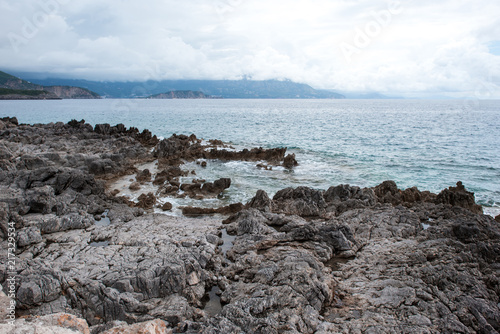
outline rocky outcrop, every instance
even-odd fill
[[[43,89],[54,94],[58,97],[64,99],[100,99],[101,97],[100,95],[87,89],[78,87],[64,86],[44,86]]]
[[[244,205],[241,203],[235,203],[227,206],[216,208],[191,207],[193,206],[182,207],[182,213],[187,216],[195,215],[201,215],[220,214],[227,215],[234,214],[244,209]]]
[[[213,182],[208,182],[202,183],[196,182],[188,184],[186,183],[180,185],[180,190],[184,191],[189,197],[196,198],[213,197],[217,196],[222,193],[225,189],[229,188],[231,184],[231,178],[221,178]]]
[[[14,324],[2,325],[0,323],[0,329],[2,333],[10,334],[21,333],[53,334],[90,334],[90,330],[86,321],[73,315],[64,313],[59,313],[38,317],[30,317],[26,319],[20,319],[15,321]]]
[[[209,182],[179,183],[183,173],[177,164],[164,164],[195,154],[201,144],[195,137],[176,137],[156,147],[156,153],[166,158],[156,175],[153,169],[136,169],[134,162],[150,162],[153,136],[120,126],[91,126],[82,121],[31,126],[18,124],[17,120],[3,118],[0,132],[0,249],[8,249],[8,231],[14,225],[16,232],[16,321],[13,329],[19,332],[82,333],[173,332],[194,333],[495,333],[500,331],[500,282],[498,271],[500,260],[500,227],[494,218],[482,214],[471,193],[461,183],[435,194],[412,188],[401,190],[390,180],[371,189],[339,184],[323,191],[304,187],[282,189],[271,198],[262,189],[244,206],[239,203],[216,209],[185,207],[185,214],[223,213],[238,212],[221,222],[219,217],[180,218],[152,212],[158,206],[171,211],[172,206],[157,198],[164,192],[176,194],[185,183],[214,194],[230,186],[230,178]],[[107,194],[105,181],[118,175],[135,175],[145,188],[156,182],[162,191],[140,195],[138,203]],[[9,291],[8,253],[0,251],[0,283],[4,291]],[[218,310],[209,310],[207,305],[214,302],[218,293],[220,298]],[[11,302],[0,292],[0,306]]]
[[[294,167],[298,165],[298,163],[295,159],[295,154],[289,154],[284,158],[283,165],[284,167],[289,169]]]
[[[229,150],[225,148],[220,149],[216,146],[210,145],[202,145],[201,140],[197,139],[195,135],[188,136],[175,134],[171,137],[160,141],[155,150],[155,156],[162,160],[167,161],[170,165],[173,162],[180,162],[180,160],[193,161],[200,159],[238,160],[245,161],[259,161],[264,160],[274,164],[279,164],[284,160],[286,148],[278,148],[264,149],[262,148],[244,149],[240,151]]]
[[[277,213],[293,214],[304,217],[319,217],[326,218],[337,216],[346,211],[359,208],[365,208],[380,204],[402,205],[408,207],[412,207],[426,203],[441,204],[451,207],[455,206],[469,210],[475,213],[482,213],[482,207],[475,203],[474,194],[466,190],[460,181],[456,187],[451,187],[436,195],[426,191],[419,191],[416,187],[400,190],[394,181],[386,181],[373,188],[363,188],[346,185],[333,186],[326,190],[318,190],[306,187],[288,188],[278,191],[271,201],[265,192],[259,190],[254,198],[250,200],[247,206]]]

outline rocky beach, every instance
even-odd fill
[[[185,161],[203,166],[217,160],[255,161],[255,168],[270,169],[278,165],[292,170],[300,162],[284,148],[252,148],[237,150],[217,139],[205,141],[194,136],[176,135],[160,140],[148,130],[105,124],[90,125],[83,121],[28,125],[8,117],[0,120],[0,283],[0,333],[385,333],[500,333],[500,217],[485,215],[473,196],[459,180],[450,180],[450,187],[436,194],[414,188],[400,189],[391,180],[369,189],[348,185],[335,185],[323,190],[301,187],[282,189],[271,197],[264,191],[259,191],[246,203],[233,203],[217,208],[182,206],[183,216],[169,215],[172,207],[167,198],[189,197],[195,200],[220,197],[231,185],[231,176],[214,179],[198,179],[193,171],[185,168]],[[127,188],[141,193],[135,200],[123,195],[123,182]]]

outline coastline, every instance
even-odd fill
[[[232,160],[267,161],[266,167],[282,165],[292,169],[297,161],[283,149],[251,149],[236,151],[217,141],[205,144],[194,136],[174,136],[160,141],[150,131],[103,124],[92,126],[82,121],[41,125],[21,125],[9,117],[0,124],[2,238],[2,250],[6,249],[8,224],[15,226],[17,247],[17,309],[17,326],[37,326],[37,317],[65,311],[83,319],[94,333],[129,324],[156,321],[155,325],[178,332],[329,332],[383,330],[429,332],[498,330],[500,315],[498,300],[499,226],[493,218],[482,214],[471,193],[460,184],[434,195],[411,188],[402,191],[389,181],[371,189],[338,184],[324,191],[303,187],[283,189],[271,198],[264,192],[258,192],[239,212],[208,218],[178,218],[151,212],[159,204],[154,192],[133,203],[106,186],[106,181],[133,175],[137,183],[158,183],[157,192],[189,196],[193,198],[216,197],[232,185],[226,178],[182,184],[178,179],[187,172],[182,169],[182,161]],[[221,290],[220,310],[216,315],[205,311],[206,297],[215,285]],[[226,254],[221,251],[224,232],[237,237]],[[137,164],[158,161],[157,173],[136,169]],[[2,253],[2,272],[6,278],[6,256]]]

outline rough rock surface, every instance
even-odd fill
[[[188,136],[175,134],[171,137],[160,141],[155,150],[154,155],[165,163],[166,160],[170,164],[181,159],[189,161],[194,161],[198,159],[242,160],[243,161],[256,161],[265,160],[270,163],[277,164],[284,160],[285,156],[286,148],[278,148],[264,149],[262,148],[244,149],[240,151],[229,150],[225,148],[219,149],[218,146],[223,143],[219,141],[210,141],[210,145],[202,145],[201,140],[197,139],[195,135]]]
[[[146,183],[155,181],[159,176],[136,169],[134,163],[152,161],[153,135],[120,126],[98,125],[94,127],[78,121],[35,126],[21,125],[9,119],[3,119],[0,134],[0,250],[8,249],[8,228],[15,226],[17,247],[16,333],[85,333],[86,328],[93,333],[139,332],[230,333],[498,333],[500,329],[500,230],[498,221],[486,215],[461,183],[435,194],[412,188],[401,191],[391,180],[371,189],[339,184],[323,191],[304,187],[282,189],[271,198],[261,190],[243,209],[221,223],[221,218],[178,218],[144,211],[122,198],[109,195],[104,181],[122,175],[137,175]],[[175,136],[173,140],[159,143],[154,154],[163,156],[165,160],[158,170],[167,170],[160,187],[180,188],[176,159],[198,158],[198,138]],[[8,256],[3,250],[0,254],[0,282],[5,292],[8,287]],[[148,209],[156,206],[156,193],[142,197],[141,206]],[[220,304],[216,312],[207,308],[215,302],[211,292],[220,289]],[[105,212],[110,223],[97,220]],[[261,151],[262,156],[277,154]]]

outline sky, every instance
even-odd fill
[[[500,1],[496,0],[389,0],[385,1],[373,0],[150,0],[144,1],[116,0],[0,0],[0,71],[50,73],[50,77],[64,77],[104,81],[137,81],[171,79],[285,79],[308,84],[315,88],[331,89],[343,92],[372,92],[409,97],[442,96],[461,98],[500,98]]]

